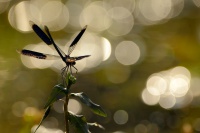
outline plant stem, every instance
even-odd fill
[[[65,124],[66,132],[67,133],[69,133],[69,129],[68,116],[68,107],[69,97],[67,93],[65,96],[64,108],[65,122],[66,126]],[[66,84],[66,80],[64,76],[62,76],[63,84],[64,85],[66,89],[68,89],[68,85]],[[68,78],[68,80],[69,80],[69,79]]]
[[[65,117],[65,121],[66,127],[65,125],[66,131],[66,133],[69,133],[69,129],[68,118],[68,106],[69,98],[67,94],[66,97],[64,105],[64,111]]]

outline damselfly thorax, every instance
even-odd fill
[[[75,63],[76,59],[73,57],[66,57],[66,62],[69,63]]]

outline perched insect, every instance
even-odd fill
[[[32,28],[37,35],[48,45],[53,45],[59,55],[60,56],[54,55],[46,54],[34,51],[23,49],[20,51],[18,51],[20,54],[28,56],[33,57],[40,59],[57,59],[58,57],[62,59],[65,62],[66,66],[60,70],[62,70],[62,76],[64,75],[65,71],[68,72],[69,67],[72,74],[72,70],[71,67],[73,67],[75,69],[77,74],[78,70],[74,65],[76,64],[76,60],[77,61],[90,56],[90,55],[79,56],[75,57],[70,57],[70,55],[74,49],[76,45],[84,33],[87,27],[87,26],[84,27],[76,37],[73,41],[69,47],[68,52],[66,55],[55,43],[51,35],[47,26],[44,26],[46,33],[44,31],[31,21],[30,20],[30,24],[32,25]]]

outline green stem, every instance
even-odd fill
[[[69,118],[68,107],[69,97],[69,93],[71,85],[75,83],[76,82],[76,78],[74,77],[69,73],[68,75],[67,73],[67,81],[64,76],[62,77],[64,85],[66,89],[66,93],[64,107],[65,120],[66,126],[65,125],[66,129],[66,133],[69,133],[69,120],[68,122]]]
[[[66,94],[65,99],[64,108],[65,122],[66,126],[65,124],[66,132],[67,133],[69,133],[69,129],[68,116],[68,106],[69,98],[68,94]],[[67,86],[68,82],[66,85],[66,80],[64,76],[62,76],[63,84],[64,85],[67,90],[68,88],[68,84]]]
[[[65,117],[65,121],[66,127],[65,125],[66,131],[66,133],[69,133],[69,129],[68,118],[68,106],[69,98],[67,94],[66,97],[64,105],[64,111]]]

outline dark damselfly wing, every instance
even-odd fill
[[[65,62],[65,58],[66,54],[56,45],[51,35],[47,26],[45,26],[45,30],[47,33],[47,34],[37,25],[31,21],[30,22],[31,26],[32,24],[32,28],[37,35],[48,45],[53,45],[57,52],[64,62]]]
[[[45,28],[45,30],[47,33],[53,45],[57,52],[65,63],[65,59],[66,55],[55,43],[53,39],[47,26],[43,27]]]
[[[31,26],[35,33],[48,45],[51,45],[52,43],[51,39],[43,32],[43,30],[31,21],[30,22]]]
[[[49,54],[46,54],[34,51],[23,49],[19,51],[18,49],[17,52],[23,55],[33,57],[39,59],[52,60],[56,59],[60,59],[60,56],[53,55]]]
[[[80,60],[87,57],[92,56],[90,55],[86,55],[82,56],[75,57],[74,56],[75,60]]]
[[[70,55],[74,49],[76,45],[84,33],[87,27],[87,24],[79,33],[73,41],[69,47],[68,52],[67,54]]]

